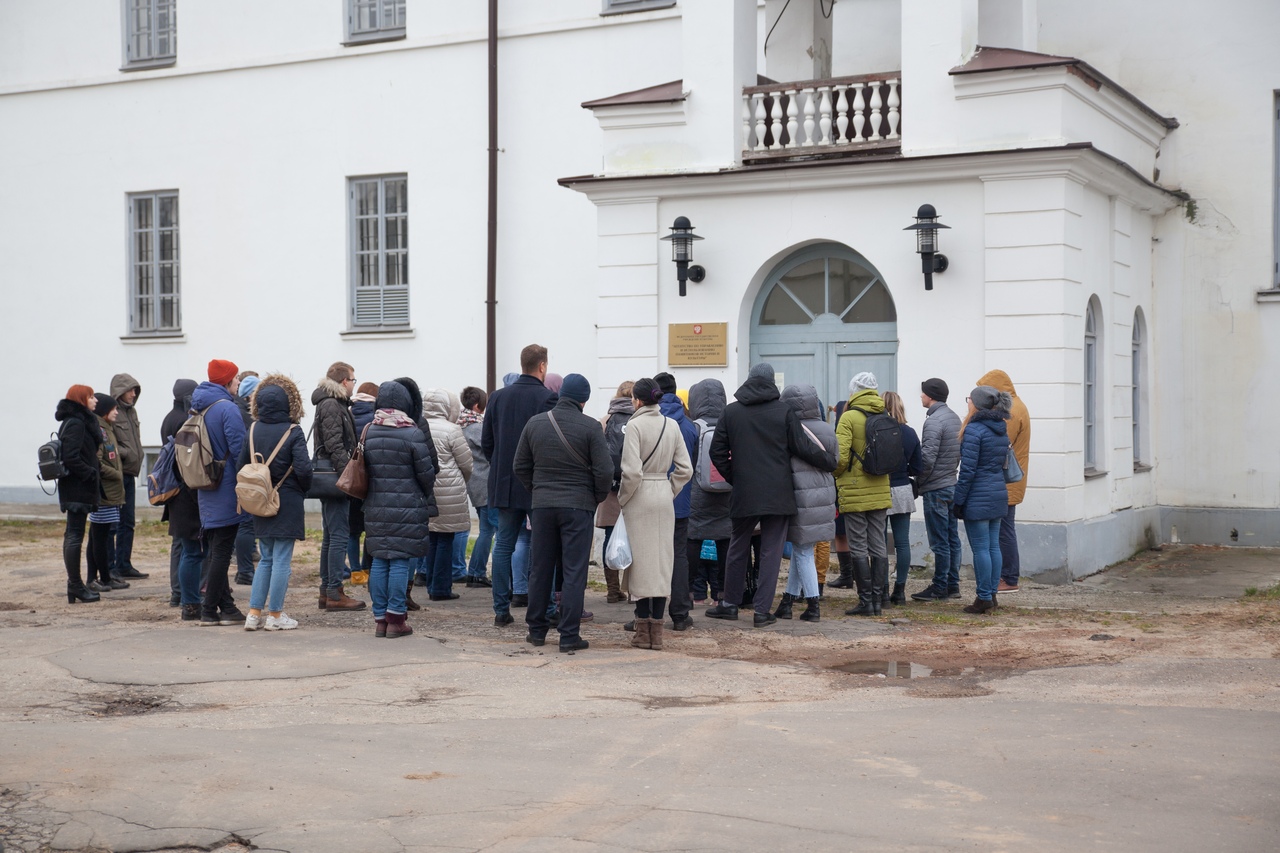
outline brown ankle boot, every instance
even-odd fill
[[[411,612],[420,610],[421,606],[414,601],[412,597],[412,590],[413,586],[411,581],[406,591],[406,605],[407,611]]]
[[[648,619],[650,648],[654,650],[661,650],[663,645],[664,619]]]
[[[620,573],[618,570],[605,568],[604,572],[607,588],[607,603],[617,603],[627,601],[627,596],[620,590]]]
[[[326,610],[328,605],[328,597],[325,589],[321,588],[319,592],[318,604],[319,610]]]
[[[635,632],[631,639],[631,645],[636,648],[647,649],[651,649],[651,635],[650,626],[652,620],[637,618],[634,622]]]
[[[413,629],[406,622],[406,616],[403,614],[391,614],[386,614],[387,627],[386,638],[392,639],[410,635],[413,633]]]
[[[356,611],[365,609],[367,605],[365,602],[347,597],[341,585],[336,591],[329,591],[326,609],[329,611]]]

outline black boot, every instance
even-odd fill
[[[889,562],[887,557],[873,557],[871,561],[872,583],[872,601],[875,615],[881,615],[883,607],[887,604],[889,594],[888,581]]]
[[[855,558],[850,556],[859,600],[858,605],[845,611],[846,615],[859,616],[872,616],[877,615],[878,598],[874,604],[872,598],[872,575],[870,562],[868,558],[862,557]]]
[[[784,593],[780,603],[774,613],[774,616],[778,619],[783,619],[788,620],[792,619],[792,609],[794,598],[791,594]]]
[[[848,589],[854,587],[854,579],[852,555],[848,552],[836,552],[839,566],[839,576],[837,580],[828,583],[829,588]]]
[[[820,621],[819,598],[807,598],[806,601],[807,606],[805,611],[799,617],[800,621],[812,622],[816,622]]]
[[[824,588],[825,584],[820,582],[818,585],[818,599],[824,599]]]
[[[891,594],[888,601],[894,606],[905,604],[905,583],[895,583]]]

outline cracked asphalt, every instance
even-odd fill
[[[1280,648],[1272,631],[1235,647],[1191,644],[1065,666],[959,666],[922,680],[835,671],[801,653],[813,643],[870,661],[896,636],[919,634],[918,626],[824,616],[817,630],[796,622],[770,632],[704,620],[661,652],[631,650],[619,626],[627,610],[589,592],[591,650],[571,656],[522,643],[523,631],[485,626],[482,591],[466,590],[458,603],[429,606],[412,621],[418,633],[396,642],[375,640],[366,614],[315,617],[286,634],[183,627],[161,600],[164,581],[140,581],[115,603],[70,607],[37,589],[56,589],[57,562],[43,569],[21,568],[32,585],[18,606],[0,608],[0,835],[5,851],[436,851],[705,851],[788,848],[807,850],[1259,851],[1280,849]],[[938,656],[976,630],[963,625],[938,639]],[[143,568],[162,573],[158,552]],[[1120,643],[1134,630],[1109,627]],[[764,644],[771,655],[737,653]]]

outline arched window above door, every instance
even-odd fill
[[[775,281],[764,299],[758,322],[759,326],[806,325],[825,315],[844,323],[896,323],[896,310],[891,296],[876,270],[854,253],[827,246],[830,252],[808,251],[794,257],[792,264],[775,273]]]

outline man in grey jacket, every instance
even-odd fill
[[[960,597],[959,571],[962,552],[957,519],[951,511],[960,457],[961,418],[945,404],[950,393],[947,385],[941,378],[931,378],[922,383],[921,403],[928,411],[921,434],[921,472],[918,483],[930,547],[935,557],[935,573],[931,586],[911,596],[914,601],[932,601]]]
[[[590,395],[590,383],[578,373],[565,376],[558,401],[552,410],[531,417],[520,435],[512,470],[522,485],[531,493],[531,561],[526,622],[529,629],[526,641],[536,646],[543,646],[549,626],[548,609],[556,563],[561,565],[562,577],[559,630],[561,652],[574,652],[590,646],[579,634],[589,559],[594,530],[593,522],[595,510],[608,494],[613,480],[613,463],[599,423],[581,412]]]

